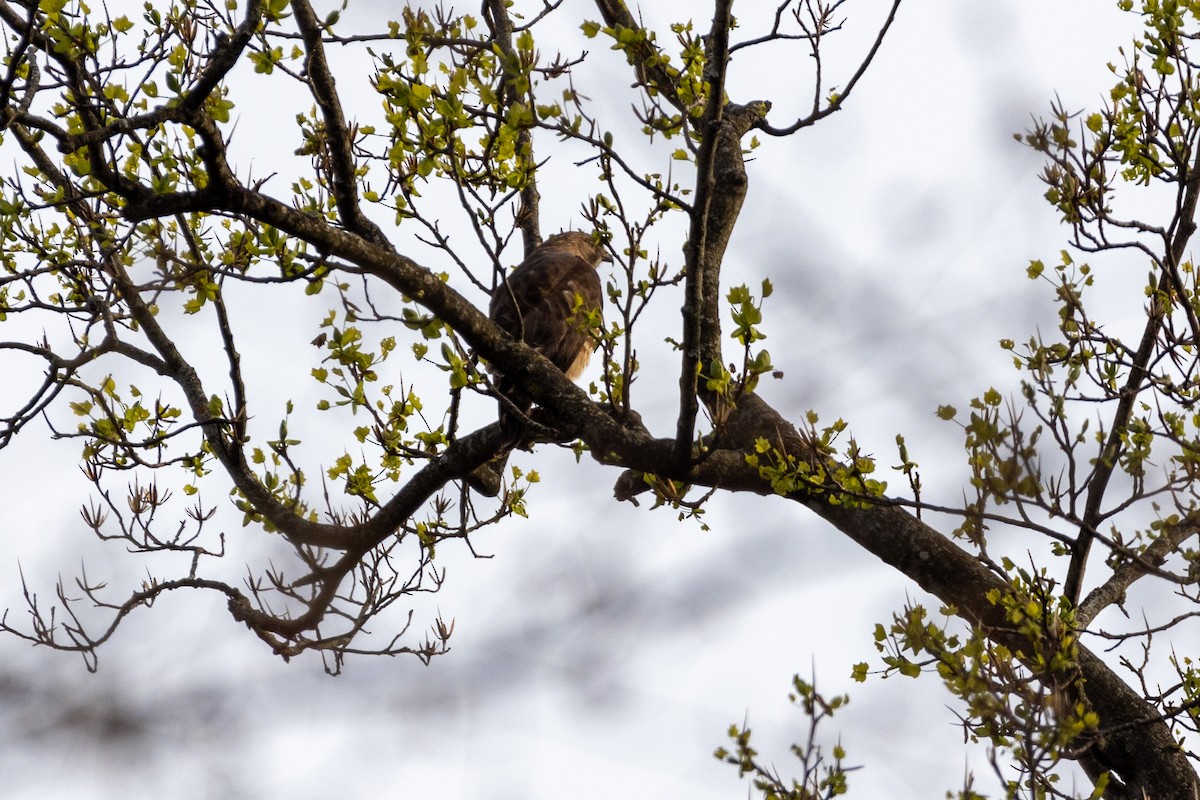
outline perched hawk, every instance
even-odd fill
[[[549,237],[493,291],[488,314],[502,329],[541,353],[573,380],[578,378],[590,359],[595,343],[589,331],[588,315],[603,311],[603,290],[597,266],[612,259],[602,245],[588,233],[570,231]],[[495,491],[489,491],[476,485],[478,480],[470,480],[471,485],[493,496],[500,490],[498,481],[509,451],[519,443],[524,427],[520,417],[502,400],[500,405],[501,451],[494,460],[480,469],[495,469]],[[506,377],[501,376],[498,382],[499,392],[523,415],[531,408],[532,400]]]
[[[612,261],[605,248],[588,233],[570,231],[549,237],[494,290],[489,307],[489,315],[500,327],[542,354],[573,380],[581,375],[589,360],[595,345],[587,323],[588,315],[603,309],[603,291],[597,268],[600,262]],[[499,390],[523,413],[529,410],[531,401],[507,379],[500,377]],[[503,441],[515,432],[518,439],[521,431],[520,420],[501,402],[500,421]]]

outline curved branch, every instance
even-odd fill
[[[812,114],[798,119],[792,124],[782,128],[777,128],[765,122],[759,123],[758,128],[767,134],[774,136],[785,136],[790,135],[803,128],[808,127],[840,110],[873,61],[894,21],[902,0],[893,0],[892,6],[869,51],[846,85],[845,89],[823,109],[816,109]]]

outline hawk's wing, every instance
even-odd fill
[[[501,328],[540,352],[571,379],[577,378],[587,364],[595,344],[588,331],[586,318],[590,313],[603,311],[603,289],[595,264],[608,259],[588,235],[570,232],[551,237],[539,247],[493,291],[488,314]],[[506,374],[498,377],[500,435],[497,454],[488,464],[476,471],[485,473],[486,480],[474,473],[466,480],[478,491],[489,496],[497,496],[501,485],[501,477],[509,452],[521,443],[525,428],[523,419],[533,402]]]
[[[509,275],[506,284],[499,285],[493,294],[489,310],[490,317],[502,328],[540,352],[572,379],[579,377],[595,346],[580,315],[603,309],[603,293],[600,278],[595,268],[584,259],[564,249],[540,248]],[[580,312],[574,311],[577,297],[583,299]]]

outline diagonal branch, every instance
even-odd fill
[[[387,248],[391,246],[387,237],[375,223],[364,215],[359,204],[358,179],[350,128],[346,121],[334,78],[330,70],[322,41],[322,28],[308,0],[294,0],[291,6],[306,48],[305,69],[309,86],[324,119],[324,143],[330,158],[332,191],[342,223],[349,229],[378,245]]]
[[[650,37],[646,36],[639,45],[631,51],[634,68],[641,83],[649,89],[661,94],[678,110],[686,116],[689,112],[689,104],[679,98],[677,79],[667,69],[668,61],[655,50]],[[608,26],[613,27],[641,31],[642,27],[629,10],[623,0],[595,0],[596,6]]]
[[[1078,604],[1087,560],[1102,513],[1102,504],[1108,483],[1119,462],[1123,447],[1123,439],[1134,412],[1136,400],[1149,374],[1149,368],[1166,309],[1158,299],[1152,297],[1147,312],[1147,322],[1142,339],[1123,386],[1108,436],[1089,483],[1084,513],[1064,584],[1064,596],[1073,604]],[[1183,263],[1188,243],[1196,228],[1195,219],[1200,198],[1200,151],[1198,151],[1186,184],[1186,189],[1171,227],[1171,237],[1166,258],[1168,264]]]
[[[265,9],[263,0],[248,0],[243,20],[233,31],[232,36],[218,38],[218,45],[208,58],[204,68],[185,96],[180,99],[179,106],[186,114],[200,111],[208,98],[224,78],[238,63],[244,50],[261,25]]]
[[[1078,607],[1076,618],[1079,629],[1085,629],[1098,614],[1110,605],[1123,603],[1128,587],[1145,575],[1153,573],[1150,567],[1158,567],[1186,541],[1200,530],[1194,520],[1184,520],[1165,531],[1141,553],[1139,558],[1119,566],[1104,583],[1092,590]]]
[[[983,563],[934,528],[895,505],[882,503],[861,507],[831,501],[828,495],[798,491],[787,497],[806,506],[858,544],[910,578],[985,633],[993,641],[1005,645],[1017,655],[1034,653],[1034,647],[1011,627],[999,605],[987,599],[993,590],[1005,592],[1010,588]],[[1077,665],[1082,675],[1082,693],[1100,718],[1101,734],[1078,757],[1092,775],[1111,769],[1131,790],[1120,794],[1109,787],[1114,797],[1170,797],[1191,797],[1200,790],[1200,783],[1185,750],[1179,746],[1161,714],[1089,649],[1079,645]],[[756,431],[779,443],[787,454],[799,459],[811,459],[811,450],[794,426],[753,393],[741,398],[726,438],[744,441]],[[753,468],[728,463],[725,451],[717,451],[713,457],[723,464],[722,488],[751,487]],[[697,471],[711,467],[707,460]]]

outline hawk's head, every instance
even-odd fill
[[[612,262],[612,258],[602,242],[597,239],[594,235],[579,231],[568,231],[547,237],[541,248],[560,250],[580,258],[594,268],[598,267],[601,262]]]

